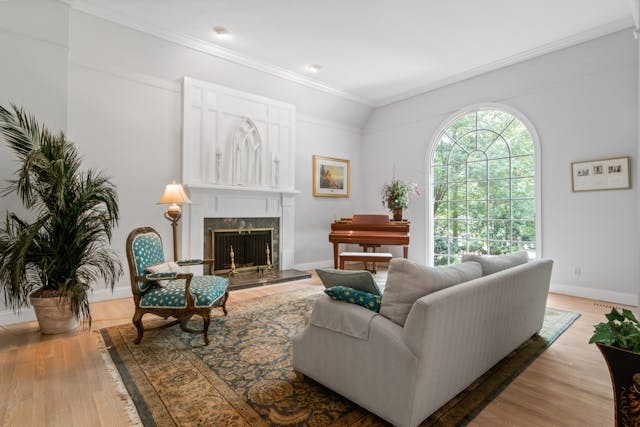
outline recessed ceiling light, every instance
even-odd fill
[[[316,74],[323,68],[323,66],[319,64],[309,64],[304,67],[304,70],[309,73]]]
[[[217,26],[213,28],[214,35],[218,38],[221,39],[230,39],[232,36],[231,32],[225,27],[221,26]]]

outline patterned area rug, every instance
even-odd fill
[[[134,345],[135,328],[130,324],[100,330],[108,350],[145,426],[223,426],[231,425],[324,426],[328,425],[367,426],[389,425],[379,418],[310,379],[296,375],[291,366],[291,339],[303,328],[321,288],[284,293],[228,305],[229,316],[212,318],[209,346],[203,346],[202,336],[185,333],[176,327],[146,333],[140,345]],[[423,422],[422,426],[437,426],[464,425],[476,415],[565,330],[578,318],[580,314],[547,308],[542,331],[509,355],[478,380]]]

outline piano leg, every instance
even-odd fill
[[[405,259],[408,258],[408,246],[404,246],[403,249],[403,256]]]
[[[338,269],[339,250],[339,243],[333,243],[334,249],[333,253],[334,259],[334,269]]]

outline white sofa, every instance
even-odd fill
[[[538,332],[542,326],[552,266],[551,260],[537,260],[440,290],[418,299],[412,307],[403,327],[376,313],[357,305],[336,301],[323,294],[315,304],[309,325],[293,340],[293,365],[295,369],[395,425],[402,426],[416,426],[531,336]]]

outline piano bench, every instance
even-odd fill
[[[344,265],[346,261],[358,261],[366,263],[370,262],[374,263],[379,262],[387,262],[391,261],[392,257],[391,253],[360,252],[341,252],[339,259],[339,269],[344,269]]]

